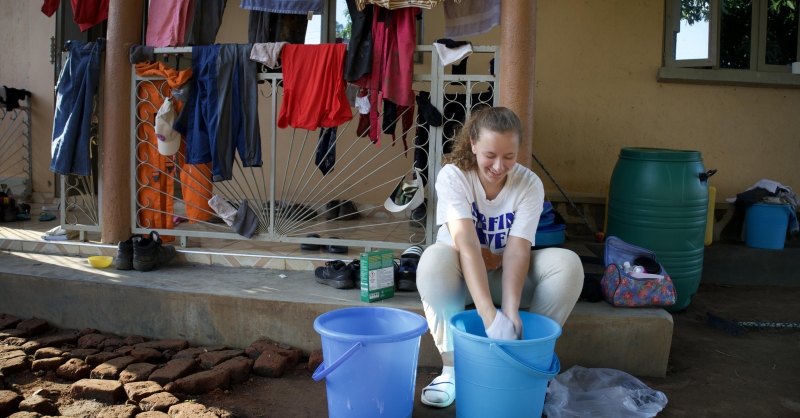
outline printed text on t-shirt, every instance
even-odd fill
[[[496,250],[503,249],[506,245],[509,230],[513,224],[515,212],[506,213],[496,217],[487,217],[479,211],[475,202],[472,202],[472,215],[479,241],[481,245],[485,245],[491,250]]]

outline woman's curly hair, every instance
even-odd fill
[[[477,169],[477,159],[472,150],[470,139],[476,142],[478,141],[480,132],[484,129],[499,133],[515,132],[521,142],[522,134],[522,124],[517,115],[509,109],[504,107],[488,107],[473,111],[469,119],[456,135],[455,142],[452,152],[443,158],[443,164],[453,164],[463,171],[471,171]]]

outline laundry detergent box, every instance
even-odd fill
[[[361,300],[365,302],[373,302],[393,297],[394,295],[394,252],[391,250],[377,250],[379,251],[364,252],[360,254],[360,278]]]

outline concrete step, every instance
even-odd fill
[[[317,284],[311,272],[298,270],[244,269],[192,264],[174,264],[148,273],[91,268],[85,258],[43,254],[2,252],[0,258],[0,312],[27,318],[34,316],[48,320],[52,325],[63,328],[94,328],[123,335],[139,334],[157,338],[182,338],[197,346],[219,344],[242,348],[261,337],[267,337],[302,348],[306,355],[321,345],[319,336],[313,329],[314,318],[325,312],[346,307],[365,306],[383,306],[404,309],[424,315],[418,293],[397,293],[395,297],[369,305],[360,301],[358,290],[339,290]],[[665,376],[673,325],[671,316],[662,309],[616,309],[603,302],[592,304],[580,302],[565,325],[556,347],[564,370],[577,363],[589,367],[610,367],[641,376]],[[441,366],[441,360],[429,334],[422,336],[419,366]]]

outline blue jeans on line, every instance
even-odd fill
[[[74,174],[88,177],[91,173],[90,144],[91,135],[90,131],[94,99],[98,89],[100,70],[100,56],[105,47],[105,39],[100,38],[95,42],[66,41],[65,48],[69,51],[69,55],[58,81],[57,88],[57,97],[51,147],[51,171],[64,175]]]

